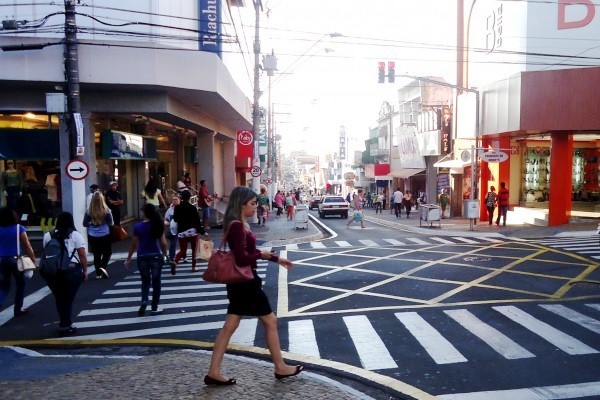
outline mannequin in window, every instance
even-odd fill
[[[4,188],[4,194],[7,199],[7,205],[11,208],[16,211],[18,208],[18,201],[22,193],[23,185],[23,178],[22,173],[15,168],[13,160],[6,160],[6,169],[3,173],[2,180]]]

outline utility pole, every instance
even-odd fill
[[[260,33],[259,27],[260,21],[260,12],[262,9],[262,0],[253,0],[255,12],[255,37],[253,49],[254,49],[255,61],[254,69],[253,108],[253,132],[254,138],[253,167],[260,167],[259,144],[259,140],[258,136],[259,132],[260,112],[259,104],[260,92],[260,41],[259,37]],[[252,178],[252,189],[258,194],[260,191],[260,176]],[[255,214],[250,222],[257,223],[257,218]]]
[[[61,170],[65,171],[69,162],[78,158],[83,164],[87,165],[83,159],[86,141],[85,128],[82,120],[81,111],[79,75],[77,28],[76,19],[75,0],[65,0],[65,39],[64,56],[67,105],[67,111],[63,118],[59,132],[61,153]],[[84,228],[81,224],[85,210],[85,196],[86,190],[85,179],[74,179],[61,173],[63,210],[72,212],[77,230],[84,232]]]

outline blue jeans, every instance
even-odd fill
[[[164,261],[162,255],[158,255],[146,255],[138,256],[137,263],[142,282],[142,304],[148,304],[149,290],[151,282],[152,284],[153,293],[152,298],[152,310],[156,310],[160,301],[161,289],[161,275]]]
[[[72,310],[75,297],[78,290],[83,280],[83,271],[81,265],[77,264],[76,266],[71,267],[66,270],[59,270],[55,278],[49,279],[46,281],[55,298],[56,309],[59,316],[59,329],[69,329],[72,325]]]
[[[167,238],[169,242],[168,255],[170,260],[173,261],[175,257],[176,253],[176,249],[178,241],[178,239],[177,235],[172,235],[169,231],[166,235],[166,239]]]
[[[10,290],[11,284],[11,276],[13,276],[15,280],[16,286],[14,305],[14,312],[16,313],[22,310],[24,300],[25,286],[25,277],[23,272],[18,271],[16,257],[0,257],[0,307],[2,306]]]

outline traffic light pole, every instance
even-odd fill
[[[259,144],[259,140],[258,136],[259,132],[260,112],[259,104],[260,92],[260,41],[259,37],[260,33],[259,27],[260,21],[260,11],[262,7],[262,3],[261,0],[253,0],[255,11],[255,32],[254,51],[255,59],[254,72],[253,105],[253,134],[254,138],[253,167],[258,166],[260,167]],[[252,188],[257,195],[260,191],[260,176],[252,178]],[[250,222],[255,223],[258,221],[257,216],[255,215],[251,218]]]

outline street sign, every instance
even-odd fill
[[[481,160],[485,162],[492,163],[497,163],[506,161],[509,157],[506,153],[498,151],[488,151],[480,155]]]
[[[65,168],[66,173],[68,177],[74,180],[83,180],[88,176],[89,172],[89,166],[85,161],[81,160],[72,160],[68,162]]]
[[[273,182],[271,178],[268,178],[266,181],[267,184],[272,184],[272,182]]]
[[[261,170],[260,166],[253,166],[251,170],[251,175],[254,177],[258,177],[262,174],[262,170]]]

